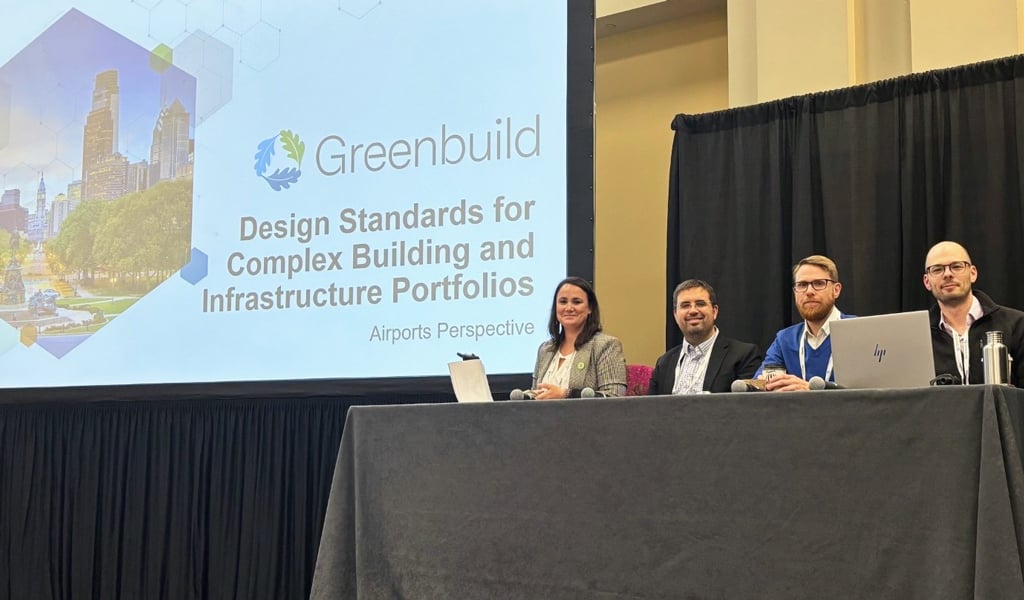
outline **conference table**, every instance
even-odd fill
[[[1024,599],[1024,391],[1003,386],[951,386],[902,390],[834,390],[783,394],[751,393],[538,402],[351,407],[344,428],[311,590],[312,599],[527,599],[772,598]]]

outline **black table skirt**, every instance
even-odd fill
[[[1024,419],[1024,391],[1002,387],[972,386],[891,391],[827,391],[799,394],[736,394],[571,401],[351,408],[343,434],[311,591],[312,599],[506,599],[773,598],[1024,599],[1024,477],[1021,438]]]

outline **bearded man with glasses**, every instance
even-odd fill
[[[1024,312],[998,305],[987,295],[972,287],[978,276],[978,271],[965,248],[956,242],[944,241],[933,246],[927,253],[923,281],[925,288],[931,292],[937,302],[930,310],[933,356],[937,375],[947,374],[956,376],[963,384],[984,382],[982,351],[987,331],[1003,331],[1003,340],[1013,360],[1009,383],[1019,386],[1024,385]]]
[[[730,392],[733,381],[751,378],[761,361],[761,354],[756,345],[732,339],[720,334],[716,324],[719,311],[715,290],[709,283],[698,279],[689,279],[676,286],[671,299],[673,316],[684,338],[684,343],[673,348],[657,360],[649,382],[648,395],[693,394],[704,392]]]
[[[803,321],[779,331],[766,353],[765,359],[755,376],[763,379],[763,371],[766,365],[785,365],[786,374],[773,376],[766,382],[765,389],[769,391],[805,391],[809,389],[808,381],[815,376],[834,382],[829,322],[842,318],[849,318],[853,316],[841,312],[835,305],[842,289],[835,263],[824,255],[811,255],[797,262],[793,268],[795,305]]]

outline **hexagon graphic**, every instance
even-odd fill
[[[9,85],[0,79],[0,149],[8,144],[10,131],[10,119],[11,105],[10,101],[11,95],[11,90]]]
[[[165,44],[161,43],[156,46],[150,53],[150,67],[155,71],[159,73],[165,72],[171,65],[173,61],[173,52],[171,48]]]
[[[243,0],[224,0],[222,6],[222,25],[240,34],[246,32],[257,24],[260,20],[260,10],[259,6],[252,6],[253,2],[247,2]]]
[[[22,162],[12,166],[4,165],[0,175],[4,188],[3,193],[10,203],[11,194],[20,201],[23,207],[31,203],[31,199],[36,191],[34,187],[24,187],[15,184],[22,182],[39,182],[40,170],[36,166]],[[0,260],[10,256],[4,253],[5,246],[0,243]],[[8,234],[14,232],[13,228],[7,227]],[[5,203],[0,199],[0,207]]]
[[[382,0],[338,0],[338,9],[356,18],[361,18],[365,16],[371,11],[382,4]]]
[[[150,9],[148,35],[159,43],[171,46],[185,37],[187,31],[186,16],[186,7],[176,0],[163,0]]]
[[[172,53],[168,44],[145,49],[76,9],[70,9],[0,68],[0,121],[7,143],[0,146],[0,353],[11,346],[12,335],[24,345],[36,345],[59,359],[96,334],[113,319],[131,318],[131,306],[192,260],[191,230],[196,92],[196,78],[171,63]],[[185,15],[181,5],[168,7],[172,15]]]
[[[18,158],[33,172],[35,166],[45,164],[57,156],[58,148],[56,131],[50,128],[47,122],[40,120],[32,121],[24,120],[11,134],[10,145],[20,148]]]
[[[220,28],[225,26],[223,4],[219,2],[200,1],[192,4],[186,5],[186,24],[189,32],[202,31],[209,33],[213,32]]]
[[[194,285],[203,279],[208,275],[208,255],[196,248],[192,248],[190,262],[181,268],[180,273],[181,278]]]
[[[56,159],[73,168],[75,172],[75,178],[80,178],[81,172],[82,146],[82,132],[84,129],[84,120],[79,122],[75,122],[67,126],[57,133],[57,154]]]
[[[234,58],[234,51],[230,46],[203,31],[195,31],[174,49],[174,64],[196,77],[197,89],[197,122],[202,122],[211,116],[232,98]]]
[[[240,62],[257,71],[261,71],[279,58],[280,48],[280,30],[266,22],[261,21],[242,34],[240,52]]]
[[[22,344],[28,347],[34,344],[38,338],[38,332],[35,326],[27,325],[20,329],[20,340]]]
[[[20,340],[20,332],[14,328],[8,327],[0,327],[0,356],[17,346]]]

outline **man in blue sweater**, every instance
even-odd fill
[[[783,365],[787,374],[772,376],[765,385],[767,391],[804,391],[809,389],[808,380],[815,376],[820,377],[826,381],[834,381],[830,334],[830,323],[835,320],[852,316],[841,313],[835,305],[842,289],[835,263],[827,257],[820,255],[813,255],[800,260],[793,268],[793,287],[795,304],[804,321],[780,330],[766,353],[765,359],[755,376],[760,378],[766,365]]]

